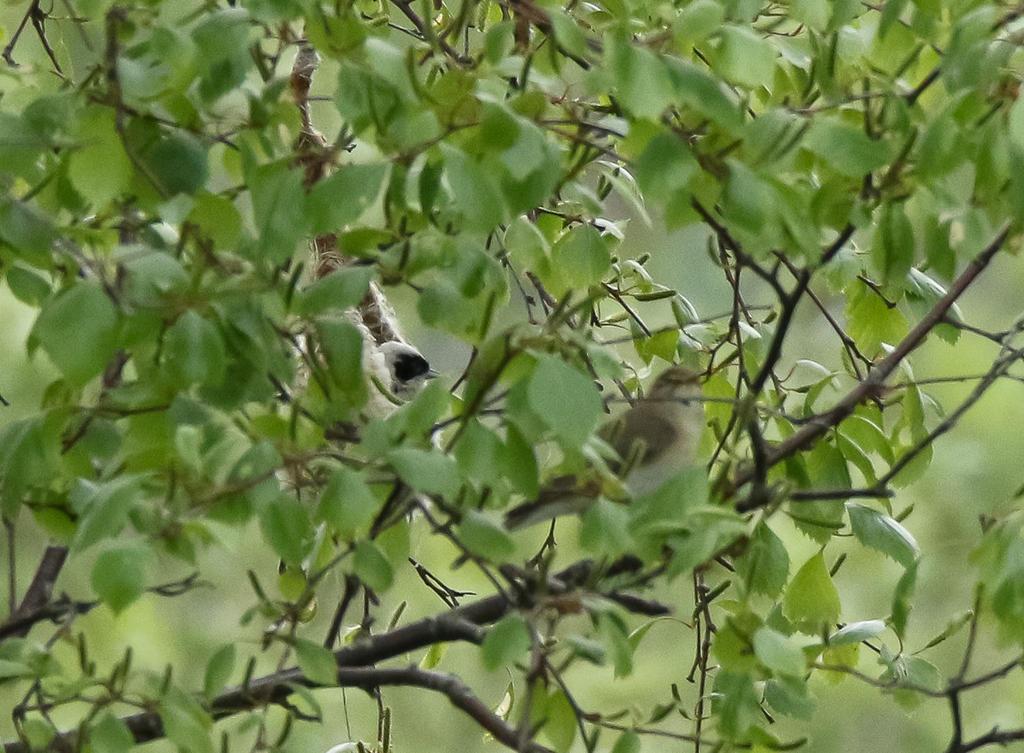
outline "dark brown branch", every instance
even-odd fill
[[[894,491],[879,487],[879,488],[847,489],[804,489],[791,491],[785,496],[791,501],[812,501],[835,500],[844,500],[852,498],[866,498],[871,499],[890,498],[894,496]]]
[[[7,622],[0,626],[0,639],[14,636],[24,637],[35,623],[49,618],[49,615],[36,616],[50,601],[55,583],[66,560],[68,551],[64,546],[48,546],[44,552],[41,561],[21,603]]]
[[[415,666],[403,668],[343,667],[338,668],[337,680],[340,687],[358,687],[371,690],[384,686],[420,687],[444,694],[453,705],[471,717],[497,740],[513,750],[518,744],[516,731],[492,712],[457,676],[423,670]],[[314,687],[318,686],[304,676],[298,668],[292,668],[253,682],[248,687],[224,694],[212,703],[215,718],[223,718],[267,703],[282,703],[293,692],[292,685]],[[138,743],[162,738],[165,734],[159,713],[143,712],[121,719]],[[28,753],[28,747],[19,741],[5,745],[5,753]],[[530,753],[551,753],[550,749],[532,742],[524,749]],[[78,733],[69,731],[56,738],[61,742],[70,743]],[[262,696],[260,690],[270,684],[270,696]]]
[[[966,753],[991,745],[997,745],[1004,746],[1012,742],[1024,740],[1024,729],[1006,730],[1000,730],[996,727],[986,734],[962,744],[949,752],[952,753]]]
[[[360,580],[350,573],[345,578],[344,591],[334,614],[323,645],[329,649],[333,649],[339,637],[343,620],[349,606],[356,595],[361,585]]]
[[[808,287],[815,268],[806,267],[797,273],[796,283],[790,293],[783,297],[783,305],[775,331],[761,369],[750,386],[750,391],[754,396],[758,395],[772,374],[774,368],[782,354],[782,348],[796,310]],[[849,223],[823,254],[817,268],[827,265],[842,248],[853,234],[855,228]]]
[[[62,622],[74,615],[86,614],[98,606],[101,602],[96,600],[86,601],[73,601],[66,594],[55,600],[48,601],[36,607],[25,609],[25,601],[12,619],[0,625],[0,640],[12,637],[24,637],[35,624],[48,620]],[[198,580],[198,573],[194,573],[188,577],[147,588],[145,592],[171,598],[184,594],[196,587],[209,584]]]
[[[409,684],[443,691],[456,705],[472,715],[475,708],[461,687],[461,682],[444,676],[395,674],[408,671],[372,669],[371,665],[438,643],[460,641],[479,643],[484,636],[480,626],[498,621],[515,605],[507,598],[499,594],[373,637],[334,652],[341,684],[363,687],[392,684]],[[218,719],[270,704],[282,703],[293,693],[293,684],[312,685],[296,666],[253,680],[244,685],[225,692],[212,701],[208,709]],[[586,584],[594,572],[594,564],[584,559],[546,580],[547,593],[566,592]],[[155,712],[142,712],[122,719],[138,744],[161,738],[164,734],[159,714]],[[484,726],[499,740],[510,740],[513,748],[516,743],[516,732],[495,717]],[[28,747],[20,740],[4,744],[4,753],[28,753]],[[604,573],[604,577],[613,577],[631,564],[631,559],[610,566]],[[70,743],[77,733],[69,730],[56,738],[59,742]],[[539,747],[529,749],[539,753],[547,749]],[[354,668],[364,668],[361,675]],[[493,726],[500,721],[503,727]],[[404,676],[409,682],[399,681]]]

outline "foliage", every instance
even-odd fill
[[[960,698],[1017,668],[1024,620],[1022,513],[987,522],[974,554],[977,599],[923,646],[904,645],[921,551],[899,490],[928,473],[934,444],[1020,359],[1019,319],[994,332],[971,324],[956,302],[998,254],[1018,248],[1024,203],[1021,6],[981,0],[794,1],[702,0],[545,4],[527,0],[240,0],[236,2],[73,0],[47,7],[33,0],[11,27],[0,91],[0,274],[13,295],[38,311],[26,350],[58,373],[31,414],[0,426],[0,506],[12,546],[26,534],[49,544],[31,583],[11,572],[13,614],[0,627],[0,682],[17,686],[15,753],[81,740],[93,751],[118,751],[164,736],[183,751],[282,747],[296,724],[319,720],[323,686],[440,692],[496,742],[516,751],[640,750],[658,735],[717,750],[799,748],[770,729],[774,717],[809,718],[814,678],[853,675],[906,706],[944,698],[952,710],[951,753],[1024,739],[1024,728],[966,736]],[[250,572],[251,602],[238,630],[259,629],[260,644],[228,643],[208,660],[201,689],[133,665],[131,644],[112,665],[92,661],[73,616],[99,608],[122,612],[140,599],[185,598],[203,576],[158,577],[192,570],[205,550],[222,548],[225,529],[262,536],[265,569]],[[598,428],[669,361],[700,371],[706,412],[701,464],[631,505]],[[672,607],[696,634],[695,656],[679,647],[680,679],[655,707],[582,709],[573,694],[575,668],[589,662],[629,676],[653,624]],[[419,320],[464,346],[469,364],[405,401],[375,375],[369,338],[390,341],[384,295],[412,291]],[[911,354],[929,337],[994,343],[995,355],[962,404],[942,408],[911,369]],[[888,614],[851,614],[836,576],[855,547],[901,567]],[[549,531],[508,532],[501,515],[567,472],[593,497],[583,515],[559,519]],[[450,669],[445,644],[477,643],[482,666],[512,673],[505,699],[492,710]],[[380,598],[413,571],[446,607],[422,621],[381,613]],[[705,228],[706,245],[678,249],[670,263],[635,248],[638,224]],[[720,280],[720,308],[708,316],[656,272],[673,264]],[[1007,664],[975,674],[971,663],[982,612],[1009,646]],[[815,361],[796,351],[798,307],[828,329],[832,357]],[[446,585],[451,559],[482,572],[491,593],[471,596]],[[53,585],[63,567],[88,570],[92,593],[56,598]],[[422,563],[409,557],[411,537],[446,540],[448,560]],[[966,635],[960,664],[941,669],[921,652]],[[50,618],[79,660],[56,660],[40,643]],[[286,710],[228,734],[215,721],[272,706]],[[392,721],[382,699],[378,748],[387,751]],[[326,637],[309,623],[326,604],[333,615]],[[64,729],[48,713],[57,707],[76,719]],[[418,666],[386,663],[423,650]],[[791,523],[804,539],[779,534]]]

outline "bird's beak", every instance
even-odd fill
[[[427,379],[432,379],[436,378],[440,376],[440,372],[432,368],[429,368],[425,375]]]

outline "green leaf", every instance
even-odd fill
[[[18,677],[31,677],[34,673],[32,667],[24,663],[4,659],[0,659],[0,680]]]
[[[197,49],[196,60],[201,78],[199,92],[205,101],[212,102],[240,85],[252,63],[247,54],[250,19],[249,14],[241,8],[229,8],[204,15],[203,20],[192,30],[191,35]]]
[[[527,393],[530,407],[567,446],[577,447],[589,437],[603,412],[602,400],[592,380],[562,360],[549,356],[541,356],[530,378]]]
[[[331,377],[334,381],[347,395],[354,405],[358,406],[364,402],[368,394],[362,366],[364,343],[363,336],[352,322],[345,319],[332,319],[322,318],[317,321],[317,333]]]
[[[908,4],[908,0],[888,0],[884,5],[878,27],[878,32],[879,38],[884,38],[893,25],[898,22],[903,11]]]
[[[580,528],[580,545],[589,552],[611,556],[622,554],[629,550],[633,542],[629,529],[631,516],[629,510],[623,505],[614,503],[602,497],[587,508],[582,517],[582,524]]]
[[[743,115],[737,100],[726,88],[724,83],[712,77],[703,70],[692,63],[676,58],[668,58],[669,71],[678,96],[685,104],[717,124],[728,132],[737,130],[743,125]]]
[[[452,497],[457,493],[461,485],[461,481],[457,464],[454,458],[434,450],[425,450],[410,448],[401,448],[388,453],[388,460],[402,481],[412,488],[422,492]]]
[[[727,25],[721,29],[721,40],[718,50],[718,67],[727,78],[743,86],[754,87],[770,84],[774,76],[776,52],[769,42],[750,28]]]
[[[308,198],[308,211],[314,233],[337,232],[360,217],[378,195],[388,171],[388,163],[352,164],[342,166],[333,174],[315,185]]]
[[[575,227],[560,238],[551,250],[552,260],[559,272],[559,276],[571,288],[587,288],[600,282],[609,269],[611,258],[606,242],[597,229],[588,224]]]
[[[93,590],[115,613],[119,613],[139,598],[145,590],[145,568],[150,556],[149,551],[137,546],[107,550],[98,557],[92,569],[91,582]]]
[[[868,620],[848,624],[831,635],[828,640],[828,647],[834,647],[856,644],[877,636],[885,630],[885,623],[881,620]]]
[[[914,561],[905,571],[898,582],[893,595],[891,620],[894,631],[900,638],[904,638],[912,605],[910,600],[913,595],[916,584],[918,562]]]
[[[28,261],[42,263],[48,259],[55,239],[55,232],[50,220],[31,206],[23,202],[12,200],[0,200],[0,240],[7,244]],[[19,268],[15,267],[7,271],[9,284],[12,273]]]
[[[839,620],[840,612],[840,602],[838,593],[825,564],[823,554],[819,552],[805,563],[794,576],[786,590],[783,602],[783,611],[786,617],[795,624],[804,633],[817,634],[824,628],[829,628]]]
[[[420,668],[425,669],[433,669],[440,664],[447,650],[447,643],[435,643],[430,646],[419,664]]]
[[[195,197],[195,202],[188,219],[197,225],[203,233],[211,239],[217,248],[232,251],[238,243],[241,236],[242,220],[240,213],[231,200],[222,196],[204,192]]]
[[[716,675],[714,685],[713,710],[719,715],[721,730],[724,735],[734,738],[744,736],[760,715],[759,697],[755,690],[752,680],[748,675],[736,672],[721,671]]]
[[[481,655],[485,667],[492,671],[506,665],[512,664],[529,651],[532,645],[527,624],[519,614],[509,614],[489,629],[481,647]]]
[[[56,464],[55,452],[51,448],[53,442],[48,440],[41,418],[35,417],[11,422],[0,428],[0,510],[11,519],[15,518],[25,492],[34,484],[47,483],[52,479],[53,468]]]
[[[577,730],[575,713],[571,703],[562,691],[554,690],[548,697],[544,709],[544,725],[542,731],[545,736],[551,743],[557,753],[568,753],[573,743]]]
[[[110,713],[104,713],[100,718],[89,730],[89,744],[93,753],[127,753],[135,744],[134,737],[122,721]]]
[[[454,450],[456,459],[463,474],[468,478],[488,486],[496,484],[503,478],[502,462],[505,449],[501,440],[493,431],[476,420],[469,420]]]
[[[273,264],[280,263],[290,258],[307,229],[306,201],[302,173],[296,169],[290,169],[282,164],[271,164],[257,167],[248,175],[248,186],[252,196],[253,216],[257,231],[257,251]]]
[[[873,140],[859,128],[834,118],[815,118],[811,127],[802,142],[803,146],[820,158],[824,163],[842,175],[853,178],[860,178],[869,172],[886,164],[889,159],[889,148],[885,142]]]
[[[149,169],[149,173],[157,182],[163,193],[170,196],[180,193],[193,194],[205,184],[209,174],[206,151],[201,142],[189,134],[179,131],[162,136],[141,155]]]
[[[445,173],[454,198],[456,207],[466,219],[468,229],[489,232],[506,219],[507,212],[501,192],[494,175],[466,153],[442,142],[441,149],[445,162]]]
[[[310,316],[330,311],[342,311],[358,305],[366,294],[370,281],[375,273],[371,266],[346,266],[335,271],[304,289],[299,295],[296,308],[297,312],[303,315]]]
[[[881,348],[882,343],[895,344],[908,332],[907,321],[898,308],[890,308],[880,296],[866,285],[857,281],[853,290],[847,292],[846,313],[848,324],[848,331],[864,354],[869,357],[875,356]]]
[[[204,693],[209,700],[217,695],[227,684],[234,669],[236,658],[236,648],[234,643],[227,643],[214,653],[207,664],[204,677]]]
[[[941,632],[926,643],[921,650],[925,650],[933,647],[943,642],[949,638],[955,635],[974,618],[974,611],[969,609],[957,612],[949,619],[945,627]]]
[[[790,561],[788,553],[783,543],[767,524],[762,521],[753,532],[746,551],[736,564],[737,570],[751,593],[758,593],[774,598],[782,592],[788,578]]]
[[[515,426],[509,424],[506,428],[506,439],[503,447],[503,451],[499,456],[499,469],[518,492],[528,498],[534,498],[539,492],[539,471],[535,453],[532,446]]]
[[[1009,110],[1008,121],[1008,133],[1011,145],[1020,153],[1024,153],[1024,104],[1019,97]]]
[[[354,572],[366,586],[376,592],[386,591],[394,581],[394,574],[392,566],[381,550],[372,540],[362,540],[356,545],[354,557]]]
[[[579,25],[569,14],[557,9],[552,9],[549,13],[551,25],[556,40],[561,47],[579,57],[586,57],[587,51],[586,38]]]
[[[812,719],[815,709],[815,704],[802,677],[781,676],[772,679],[765,683],[764,692],[765,700],[778,712],[797,719],[808,720]],[[771,743],[763,747],[757,746],[763,750],[771,750],[783,747],[771,738]],[[754,728],[751,732],[751,738],[755,738],[755,734],[767,737],[762,728]],[[831,659],[828,663],[835,663]]]
[[[656,120],[672,102],[674,92],[671,78],[665,64],[656,54],[641,46],[635,45],[629,37],[623,34],[613,34],[608,37],[606,54],[607,66],[613,75],[618,97],[625,107],[638,117]]]
[[[337,678],[338,668],[333,654],[326,648],[320,645],[304,639],[296,639],[294,645],[297,660],[300,668],[305,676],[314,683],[325,686],[335,686],[338,682]]]
[[[827,26],[829,19],[829,4],[814,0],[793,0],[790,12],[795,19],[817,31],[821,31]]]
[[[470,552],[493,562],[499,562],[511,558],[515,551],[515,545],[511,537],[500,523],[488,514],[475,510],[469,510],[464,514],[458,529],[458,537]]]
[[[13,295],[20,301],[34,307],[40,307],[51,294],[51,288],[48,282],[41,276],[32,271],[19,266],[11,266],[6,270],[5,279]],[[3,219],[0,219],[0,227],[3,227]]]
[[[160,704],[159,711],[164,730],[169,740],[180,749],[192,753],[214,753],[215,749],[210,737],[212,720],[192,696],[174,687],[164,697]]]
[[[854,534],[863,545],[880,551],[905,567],[911,566],[917,559],[920,553],[916,540],[901,524],[891,517],[868,507],[854,503],[847,503],[847,509]]]
[[[317,512],[317,518],[325,521],[332,526],[335,532],[345,540],[351,540],[365,533],[381,508],[381,503],[367,485],[361,473],[347,468],[340,468],[333,473],[322,491]]]
[[[766,626],[762,626],[755,633],[753,639],[753,647],[758,660],[766,667],[774,672],[795,677],[801,677],[806,670],[806,661],[804,653],[801,647],[793,638],[781,634]]]
[[[724,10],[722,4],[714,0],[694,0],[679,11],[674,27],[678,38],[694,42],[701,41],[720,28],[724,20]]]
[[[79,516],[78,525],[71,547],[73,552],[81,552],[103,539],[116,537],[123,527],[133,506],[142,498],[139,486],[140,479],[135,476],[122,476],[98,486],[83,482],[72,494],[72,506]]]
[[[36,321],[33,331],[42,348],[70,382],[82,385],[101,373],[111,358],[117,346],[118,315],[114,305],[99,285],[89,282],[78,282],[49,301]]]
[[[637,733],[630,730],[623,733],[618,739],[612,749],[611,753],[640,753],[641,749],[641,739]]]
[[[901,283],[911,268],[914,256],[914,236],[911,224],[901,206],[896,204],[887,204],[882,208],[872,247],[872,259],[885,284]]]
[[[634,646],[629,636],[626,624],[620,615],[612,610],[598,614],[598,630],[613,660],[614,668],[614,676],[618,678],[630,675],[633,669],[633,662]]]
[[[90,108],[80,117],[76,141],[79,147],[72,152],[69,161],[68,176],[76,191],[97,210],[103,207],[128,189],[133,173],[131,162],[118,135],[113,108],[95,106]]]
[[[163,359],[170,380],[178,386],[186,387],[195,384],[220,384],[224,379],[226,372],[226,346],[217,326],[194,311],[188,309],[167,332],[164,339]]]
[[[699,169],[698,164],[689,147],[677,134],[662,132],[653,137],[633,163],[637,180],[645,195],[656,197],[666,196],[686,186]]]
[[[312,542],[312,527],[306,508],[293,497],[281,494],[268,502],[261,511],[260,518],[261,527],[264,537],[279,557],[290,566],[298,567],[308,552]]]

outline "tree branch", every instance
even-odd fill
[[[333,653],[339,672],[339,684],[343,686],[372,687],[383,685],[408,685],[436,690],[445,694],[456,706],[472,716],[498,739],[513,748],[518,744],[516,732],[486,709],[456,677],[421,672],[417,669],[377,669],[371,665],[438,643],[461,641],[480,643],[484,637],[480,626],[497,621],[517,604],[499,594],[361,641]],[[293,693],[295,684],[311,687],[316,686],[296,666],[267,675],[225,692],[213,699],[208,708],[214,719],[220,719],[270,704],[282,703]],[[593,561],[583,560],[548,578],[544,584],[548,594],[570,591],[587,583],[595,571]],[[143,743],[164,737],[163,726],[158,712],[146,711],[121,719],[131,732],[136,743]],[[3,753],[30,753],[27,745],[20,740],[4,744]],[[56,744],[72,743],[78,730],[69,730],[55,738]],[[613,564],[602,575],[612,577],[620,571]],[[527,749],[535,753],[546,753],[546,748],[535,746]],[[483,710],[489,716],[479,717]]]
[[[31,582],[21,603],[8,620],[0,626],[0,639],[14,636],[24,637],[35,623],[50,617],[47,613],[39,616],[40,611],[45,609],[51,600],[54,585],[66,560],[68,552],[67,547],[50,545],[46,548]]]
[[[830,410],[804,426],[769,450],[767,462],[772,466],[808,447],[850,415],[860,403],[881,391],[885,381],[905,358],[921,344],[934,327],[940,323],[956,301],[987,266],[1006,241],[1011,225],[1006,223],[991,242],[971,261],[945,294],[890,353],[878,363],[868,376],[855,387]],[[755,477],[753,468],[748,466],[739,470],[724,490],[726,498]],[[763,505],[764,499],[744,499],[737,504],[737,511],[747,512]]]

